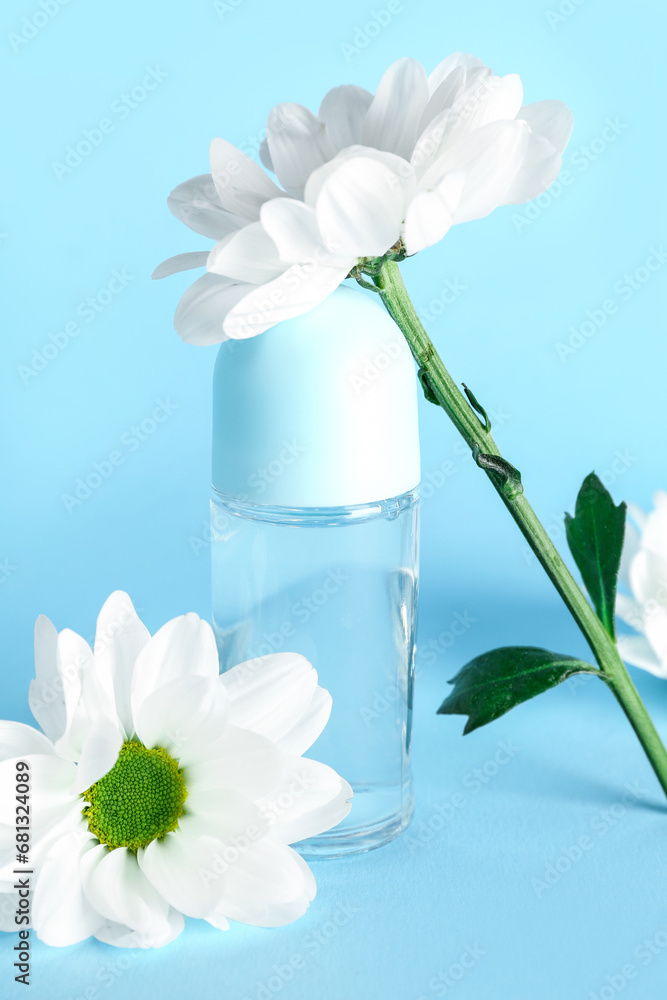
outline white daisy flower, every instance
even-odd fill
[[[659,490],[654,497],[655,508],[647,515],[635,505],[629,505],[629,512],[637,527],[627,524],[619,580],[630,593],[617,593],[616,609],[618,616],[639,634],[618,636],[618,645],[623,659],[660,677],[667,678],[667,493]]]
[[[516,73],[498,77],[475,56],[456,52],[442,61],[428,77],[420,62],[404,57],[388,67],[374,95],[358,86],[339,86],[327,92],[316,115],[297,103],[280,103],[270,112],[260,158],[277,179],[278,185],[254,161],[223,139],[213,139],[210,151],[211,172],[177,186],[168,200],[172,212],[194,231],[218,241],[213,249],[178,255],[162,263],[153,274],[156,279],[189,268],[207,267],[207,272],[186,291],[175,313],[175,327],[183,339],[199,345],[256,335],[282,320],[303,314],[327,297],[351,273],[355,277],[368,262],[390,255],[398,261],[440,241],[452,225],[484,217],[498,206],[529,201],[547,188],[560,172],[562,154],[572,130],[572,114],[564,104],[553,99],[523,106],[523,87]]]
[[[34,870],[31,909],[34,932],[48,945],[70,945],[90,936],[122,947],[157,947],[172,941],[183,929],[185,916],[202,918],[223,930],[231,919],[265,927],[287,924],[303,914],[316,892],[311,870],[289,844],[320,833],[341,821],[350,810],[351,787],[329,767],[301,756],[325,727],[331,708],[331,696],[317,684],[316,670],[299,654],[278,653],[242,664],[220,676],[213,629],[193,613],[169,621],[152,638],[125,593],[116,592],[106,601],[98,619],[94,650],[72,630],[57,631],[47,617],[38,618],[35,635],[36,678],[30,685],[30,707],[43,732],[17,722],[0,721],[0,928],[16,932],[16,762],[27,763],[30,787],[30,870]]]

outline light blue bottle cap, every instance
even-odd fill
[[[302,316],[281,323],[254,338],[224,342],[219,349],[214,374],[213,401],[213,487],[223,495],[250,503],[291,507],[329,507],[369,503],[403,494],[419,485],[420,471],[415,364],[402,334],[379,301],[357,289],[341,287],[318,306]]]

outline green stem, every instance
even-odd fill
[[[627,716],[653,768],[663,790],[667,796],[667,752],[619,654],[616,644],[597,616],[567,567],[525,496],[520,492],[503,490],[502,477],[492,468],[485,468],[486,474],[587,640],[602,674]],[[473,452],[503,459],[490,431],[486,429],[451,377],[424,328],[408,295],[397,263],[388,260],[373,280],[388,311],[406,337],[416,363],[426,376],[430,390]]]

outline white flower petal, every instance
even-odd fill
[[[633,636],[619,635],[618,640],[618,646],[621,657],[625,661],[648,671],[658,677],[667,678],[667,662],[661,662],[656,655],[647,639],[643,636]]]
[[[279,197],[284,194],[255,161],[224,139],[216,138],[210,144],[210,158],[211,174],[219,200],[224,209],[242,218],[255,221],[259,218],[259,210],[265,200]]]
[[[225,875],[223,897],[216,912],[212,917],[212,922],[219,916],[228,917],[256,926],[268,927],[285,925],[297,919],[305,912],[316,891],[315,881],[305,862],[289,848],[266,841],[254,845],[240,856],[235,864],[231,865]]]
[[[619,580],[626,588],[630,589],[630,569],[632,562],[640,547],[640,537],[639,533],[631,523],[627,521],[626,526],[620,567],[619,572]]]
[[[203,775],[199,780],[187,766],[184,770],[188,792],[185,808],[186,813],[179,821],[179,828],[184,835],[196,839],[200,836],[212,836],[222,845],[238,845],[243,841],[247,846],[260,840],[269,833],[269,820],[258,804],[238,792],[216,783],[214,774]]]
[[[41,615],[36,619],[34,638],[35,666],[36,678],[31,681],[29,689],[29,704],[34,717],[46,735],[53,741],[57,740],[65,730],[66,716],[62,682],[57,668],[57,646],[58,634],[56,628],[46,616]]]
[[[29,858],[31,867],[37,872],[55,841],[72,831],[80,829],[82,817],[81,813],[82,805],[80,796],[72,796],[71,791],[63,795],[56,795],[49,800],[40,793],[31,798],[31,821]],[[16,868],[16,826],[13,818],[11,825],[0,823],[0,889],[4,890],[12,887],[16,879],[14,872]],[[40,775],[42,780],[40,786],[44,788],[44,779],[48,780],[49,776],[48,771]],[[55,774],[56,780],[60,781],[61,775]],[[65,762],[71,768],[75,767],[69,762]]]
[[[228,930],[230,925],[226,917],[220,914],[211,914],[206,919],[208,923],[220,930]]]
[[[56,745],[58,751],[76,758],[76,750],[71,741],[71,729],[76,726],[83,689],[82,674],[83,669],[92,669],[93,661],[92,651],[80,636],[70,630],[65,629],[58,635],[56,652],[58,677],[63,696],[65,715],[65,725]]]
[[[532,199],[547,189],[559,174],[562,164],[561,157],[549,141],[536,133],[532,131],[529,135],[526,153],[515,178],[510,187],[505,200],[509,204],[516,204],[523,203]]]
[[[30,780],[30,804],[31,826],[34,830],[43,831],[47,826],[63,816],[77,799],[74,787],[77,774],[76,765],[52,753],[23,753],[19,757],[6,759],[0,765],[0,823],[15,827],[16,811],[16,760],[22,760],[28,764]]]
[[[213,789],[234,790],[246,798],[254,800],[270,792],[282,779],[284,771],[284,756],[275,743],[252,731],[228,725],[211,745],[206,755],[190,759],[184,769],[185,784],[188,789],[188,808],[198,812],[192,800],[196,797],[205,796]]]
[[[562,154],[569,140],[573,127],[573,113],[563,102],[555,100],[546,100],[521,107],[517,115],[519,119],[525,120],[533,131],[548,140],[558,153]]]
[[[277,741],[280,748],[287,754],[301,755],[309,749],[322,732],[330,716],[332,705],[332,698],[328,691],[318,686],[315,690],[311,702],[297,723],[290,729]]]
[[[304,193],[304,199],[307,205],[316,206],[319,195],[326,182],[339,168],[345,162],[362,158],[369,159],[387,168],[389,173],[395,175],[398,179],[403,193],[404,203],[407,203],[414,194],[416,189],[416,177],[414,169],[409,162],[396,154],[360,145],[354,145],[344,149],[331,161],[314,171],[309,178]]]
[[[313,208],[299,200],[284,198],[266,202],[261,209],[261,223],[277,248],[280,260],[286,263],[297,263],[310,258],[317,252],[326,252],[318,229],[316,213]]]
[[[645,528],[648,520],[648,515],[638,506],[628,501],[628,514],[642,532]]]
[[[435,186],[446,173],[453,170],[465,170],[466,178],[459,204],[454,214],[455,224],[481,218],[503,203],[524,158],[530,134],[525,123],[514,121],[491,122],[469,134],[440,157],[424,176],[421,183],[422,187]]]
[[[466,80],[466,71],[464,66],[458,66],[448,73],[433,91],[423,112],[419,127],[420,134],[435,118],[454,104],[462,91]]]
[[[304,892],[293,899],[279,904],[267,904],[263,910],[261,916],[257,915],[253,920],[249,918],[243,921],[253,926],[268,928],[282,927],[294,922],[304,916],[310,905],[311,900]]]
[[[352,789],[349,784],[327,765],[305,758],[293,758],[288,775],[277,789],[258,803],[272,823],[270,837],[276,842],[290,844],[315,836],[335,826],[345,818],[351,809]]]
[[[667,494],[660,490],[654,497],[654,508],[647,514],[633,504],[629,504],[629,513],[639,530],[635,530],[633,524],[627,524],[621,563],[620,581],[631,590],[631,596],[621,593],[617,594],[616,609],[618,616],[642,634],[635,636],[620,636],[618,641],[622,656],[630,662],[660,677],[667,679]]]
[[[63,733],[56,743],[56,749],[58,753],[77,760],[85,739],[98,716],[105,713],[108,703],[109,693],[102,690],[93,657],[93,653],[88,644],[81,636],[69,629],[65,629],[58,634],[57,655],[57,665],[63,688],[66,713],[66,725]]]
[[[329,135],[336,150],[361,142],[362,127],[365,116],[373,100],[373,95],[368,91],[356,85],[342,85],[329,90],[322,101],[317,116],[327,127]]]
[[[403,232],[403,238],[406,252],[411,255],[441,240],[452,225],[454,214],[458,206],[465,181],[465,173],[459,169],[445,175],[432,191],[422,190],[414,197],[407,208]]]
[[[261,142],[259,152],[260,160],[265,167],[272,172],[275,173],[268,145],[267,139],[265,137]]]
[[[137,856],[139,866],[157,892],[175,908],[187,916],[196,917],[205,917],[214,912],[219,904],[223,889],[223,879],[221,873],[225,865],[225,844],[218,837],[201,832],[202,823],[186,815],[181,819],[178,829],[167,834],[164,839],[151,842],[145,849],[140,849]],[[241,828],[239,836],[244,835]]]
[[[455,52],[440,62],[435,68],[429,76],[428,81],[430,94],[434,94],[437,89],[458,67],[462,67],[466,71],[478,69],[482,69],[490,71],[481,60],[469,53]]]
[[[159,938],[169,937],[171,930],[169,919],[169,905],[152,886],[138,865],[136,855],[122,846],[111,851],[104,844],[98,844],[83,856],[81,863],[81,877],[83,890],[92,907],[106,919],[125,926],[141,935]]]
[[[25,755],[29,754],[52,755],[56,753],[51,741],[42,733],[30,726],[22,723],[0,719],[0,762],[10,758],[16,758],[20,759]]]
[[[134,931],[124,925],[108,921],[93,935],[96,939],[103,943],[121,948],[139,948],[143,949],[164,947],[176,939],[183,931],[185,924],[185,920],[182,914],[169,907],[166,920],[157,925],[148,933]]]
[[[108,921],[93,935],[97,940],[110,945],[123,948],[155,948],[162,947],[170,943],[181,934],[185,925],[183,914],[169,907],[166,920],[156,923],[149,932],[137,932],[124,925]]]
[[[279,258],[277,247],[260,222],[250,224],[218,243],[211,251],[208,258],[208,271],[237,280],[257,284],[268,281],[280,274],[285,269]]]
[[[284,652],[272,654],[247,661],[220,675],[219,683],[225,687],[230,699],[230,723],[238,727],[251,730],[274,741],[278,741],[292,730],[309,711],[317,686],[317,673],[308,660],[300,654]]]
[[[632,598],[622,593],[617,593],[615,606],[616,614],[625,622],[640,632],[643,626],[644,614],[641,605]]]
[[[288,194],[298,198],[302,193],[304,185],[310,173],[335,155],[336,149],[329,135],[325,124],[303,106],[295,103],[282,103],[273,108],[269,115],[267,126],[267,142],[274,171]]]
[[[478,90],[481,83],[486,80],[499,79],[488,66],[481,64],[482,65],[466,67],[466,80],[463,93],[470,94]]]
[[[428,81],[422,65],[416,59],[402,58],[392,64],[384,74],[364,120],[362,131],[363,144],[396,153],[409,161],[418,134],[419,124],[428,100]]]
[[[183,271],[202,267],[206,267],[209,251],[195,251],[176,255],[165,260],[158,265],[151,274],[151,278],[155,280],[164,278]]]
[[[102,716],[97,722],[94,729],[89,733],[84,742],[77,770],[77,779],[73,789],[77,793],[83,793],[112,769],[116,762],[121,748],[123,744],[125,735],[117,719],[113,720]]]
[[[636,554],[629,569],[630,585],[633,594],[641,605],[654,597],[657,580],[654,570],[654,561],[646,551],[641,549]]]
[[[654,553],[658,558],[663,568],[663,577],[667,572],[667,496],[659,490],[655,495],[654,500],[655,508],[646,520],[642,531],[642,547]]]
[[[168,206],[172,213],[189,228],[206,237],[217,240],[244,225],[246,220],[227,211],[221,205],[210,173],[195,177],[177,186],[171,193],[168,199]]]
[[[432,168],[437,171],[437,165],[444,156],[463,139],[489,123],[504,120],[513,120],[521,105],[523,91],[520,79],[515,73],[502,77],[495,77],[480,70],[473,73],[453,105],[434,117],[421,134],[415,146],[411,162],[421,175]]]
[[[52,847],[37,876],[32,904],[33,924],[37,937],[47,945],[64,946],[77,943],[96,933],[104,922],[104,918],[92,907],[83,892],[80,874],[80,864],[84,855],[94,848],[96,841],[92,838],[84,840],[77,830],[59,839]]]
[[[667,607],[654,603],[645,609],[644,625],[642,630],[656,657],[661,663],[667,666]]]
[[[642,537],[642,547],[633,560],[630,569],[630,580],[632,592],[641,605],[645,605],[650,601],[653,605],[657,602],[663,603],[667,602],[667,559],[663,559],[653,551],[649,550],[645,547],[645,533]]]
[[[209,678],[217,677],[219,670],[218,652],[212,627],[193,612],[170,620],[151,638],[138,655],[132,680],[131,702],[133,718],[137,720],[143,702],[151,693],[162,685],[179,678],[193,675]]]
[[[325,243],[336,255],[379,256],[387,252],[399,237],[405,208],[403,189],[400,178],[385,165],[371,158],[359,156],[343,161],[325,181],[317,198],[316,210],[319,228]]]
[[[483,77],[463,102],[460,112],[462,118],[469,116],[472,121],[470,128],[476,128],[494,121],[515,119],[522,105],[523,95],[523,87],[519,74],[508,74],[502,77]]]
[[[131,734],[133,726],[130,697],[130,691],[135,664],[140,652],[150,639],[149,631],[139,618],[129,596],[124,591],[115,591],[105,602],[98,617],[94,647],[95,666],[105,690],[113,693],[116,714],[127,735]]]
[[[14,933],[18,930],[15,920],[17,905],[17,891],[13,888],[6,892],[0,891],[0,931]],[[27,929],[24,925],[23,929]]]
[[[247,293],[253,286],[246,283],[234,283],[229,279],[208,272],[189,287],[182,297],[175,312],[174,327],[181,338],[188,343],[204,346],[220,343],[229,338],[223,329],[223,322],[227,314]]]
[[[161,747],[179,760],[182,764],[207,751],[208,746],[223,734],[226,724],[228,712],[228,700],[216,677],[189,676],[180,677],[162,684],[148,695],[140,706],[135,721],[137,734],[142,743],[149,748]]]
[[[227,336],[234,339],[243,339],[260,334],[281,321],[302,315],[312,309],[331,294],[347,276],[356,259],[351,256],[341,264],[330,258],[331,262],[320,262],[315,259],[298,264],[291,265],[277,278],[259,287],[245,286],[248,291],[229,310],[222,325]]]
[[[452,109],[448,108],[436,115],[420,134],[416,142],[411,158],[411,164],[419,177],[433,169],[443,151],[447,149],[449,138],[454,132],[457,126],[458,120],[456,112]]]

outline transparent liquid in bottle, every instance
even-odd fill
[[[213,618],[222,671],[246,660],[282,650],[300,652],[316,666],[320,683],[334,698],[330,722],[306,755],[331,766],[354,787],[353,807],[344,821],[331,830],[294,846],[306,857],[333,857],[370,850],[396,837],[410,822],[413,803],[410,757],[418,563],[418,491],[374,503],[346,507],[312,508],[273,507],[237,501],[213,490],[211,506],[212,530]]]

